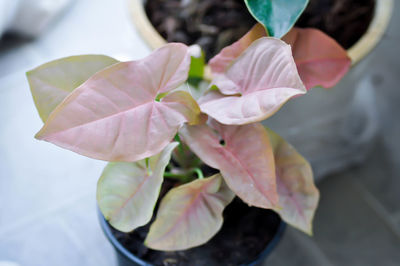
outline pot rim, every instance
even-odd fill
[[[127,259],[142,266],[153,266],[152,264],[141,259],[136,256],[123,246],[115,237],[112,233],[110,226],[102,214],[99,208],[97,208],[98,215],[100,222],[102,230],[106,236],[118,253],[123,256]],[[263,260],[267,258],[268,256],[277,245],[281,239],[286,228],[286,223],[281,219],[277,229],[273,237],[266,247],[258,256],[254,261],[246,266],[254,266],[259,264]]]
[[[373,50],[382,38],[388,26],[392,15],[394,4],[394,0],[376,0],[376,4],[373,18],[366,32],[352,47],[347,50],[353,66],[361,60]],[[129,0],[129,7],[132,20],[141,36],[150,47],[152,49],[156,49],[166,44],[166,40],[161,36],[153,26],[146,14],[143,4],[144,0]],[[206,70],[207,73],[210,70]]]

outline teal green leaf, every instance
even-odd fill
[[[256,20],[265,26],[268,31],[269,36],[279,38],[283,37],[294,25],[308,4],[309,0],[244,0],[250,12]]]

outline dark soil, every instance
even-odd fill
[[[247,10],[243,0],[147,0],[146,11],[153,25],[168,42],[182,42],[188,44],[199,44],[205,50],[207,59],[218,53],[224,47],[231,44],[245,34],[256,22]],[[351,47],[366,31],[373,16],[375,0],[312,0],[296,25],[300,27],[311,27],[320,29],[338,41],[346,49]],[[181,3],[189,3],[185,5]]]
[[[220,266],[239,265],[252,262],[266,247],[273,237],[277,230],[280,222],[279,216],[275,213],[269,210],[249,207],[239,199],[235,198],[233,202],[224,210],[224,223],[222,229],[206,244],[198,247],[183,251],[171,252],[164,252],[152,250],[143,245],[144,240],[148,232],[150,224],[137,229],[133,232],[128,234],[111,229],[113,233],[121,244],[134,254],[143,260],[158,266],[181,266],[185,265],[198,266]],[[164,194],[174,185],[171,181],[166,180],[161,193]]]

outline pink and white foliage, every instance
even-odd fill
[[[262,125],[257,123],[241,126],[231,126],[223,125],[213,121],[211,127],[207,125],[188,126],[184,126],[179,132],[182,139],[190,148],[203,162],[212,167],[220,170],[222,175],[230,189],[244,201],[250,205],[263,208],[274,208],[278,203],[278,197],[276,187],[275,167],[272,147],[267,133]],[[225,142],[221,144],[221,139]]]
[[[336,85],[344,76],[348,71],[351,64],[351,61],[345,49],[340,46],[336,41],[326,34],[319,30],[310,28],[300,29],[302,28],[293,28],[290,32],[281,39],[291,46],[294,59],[300,76],[305,85],[308,90],[318,85],[326,88],[330,88]],[[228,68],[233,61],[249,47],[251,43],[260,38],[268,36],[263,26],[258,23],[244,36],[239,40],[233,44],[224,48],[221,52],[211,59],[209,64],[214,74],[223,73]]]
[[[97,73],[70,94],[51,114],[44,126],[35,137],[51,142],[62,147],[92,158],[110,161],[137,161],[158,153],[168,145],[181,126],[185,123],[197,124],[201,121],[200,110],[196,102],[187,92],[179,91],[171,92],[187,80],[190,62],[190,57],[187,46],[180,44],[168,44],[142,60],[118,63]],[[168,94],[158,102],[157,95]]]
[[[234,194],[225,184],[220,174],[207,178],[199,179],[178,187],[171,189],[162,200],[155,220],[151,226],[145,242],[147,246],[153,249],[168,251],[188,249],[205,243],[209,240],[218,232],[221,227],[223,222],[223,218],[222,214],[224,209],[234,198]]]
[[[232,125],[241,125],[261,121],[271,116],[280,109],[281,106],[291,98],[295,96],[305,94],[306,90],[298,74],[296,66],[292,55],[290,46],[278,39],[274,38],[264,37],[255,41],[228,67],[224,73],[216,75],[212,82],[211,86],[216,86],[218,91],[212,90],[210,93],[199,100],[201,110],[221,123]]]
[[[272,131],[268,129],[268,133],[270,137],[272,145],[273,145],[277,180],[277,189],[279,197],[279,207],[274,209],[287,223],[311,235],[312,233],[312,222],[319,200],[319,192],[314,183],[313,175],[311,167],[307,161],[288,143],[278,135]]]
[[[36,137],[92,158],[113,161],[106,168],[98,184],[97,198],[102,212],[114,227],[123,231],[129,231],[150,221],[159,193],[165,169],[170,162],[171,154],[177,143],[170,143],[178,131],[183,142],[206,164],[220,170],[221,174],[202,179],[201,171],[198,175],[200,179],[171,189],[162,200],[156,218],[144,243],[151,248],[161,250],[181,250],[200,245],[208,241],[221,228],[223,210],[232,200],[235,194],[249,205],[276,210],[287,223],[311,234],[311,223],[319,198],[319,193],[314,184],[310,165],[293,148],[280,137],[257,122],[272,116],[289,98],[307,93],[300,77],[289,45],[278,39],[265,37],[252,41],[263,32],[257,27],[237,43],[221,52],[211,63],[216,75],[211,84],[211,90],[199,99],[199,104],[181,85],[187,80],[190,66],[190,53],[184,44],[169,44],[157,50],[142,60],[127,62],[117,62],[106,57],[83,57],[47,64],[29,73],[28,76],[39,112],[45,124]],[[193,172],[199,171],[200,162],[183,164],[180,169],[171,164],[169,174],[183,183],[193,179]],[[293,42],[300,47],[305,43],[297,36]],[[86,66],[85,71],[79,72],[79,66]],[[311,69],[300,73],[312,74]],[[179,170],[180,175],[174,174],[173,170]],[[181,145],[181,155],[186,156]],[[206,125],[207,115],[211,116]]]

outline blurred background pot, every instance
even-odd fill
[[[352,61],[352,68],[339,84],[328,90],[317,88],[312,89],[305,97],[300,97],[290,101],[274,116],[265,121],[266,125],[278,132],[297,148],[311,163],[317,180],[332,173],[342,170],[356,164],[362,163],[373,146],[375,137],[379,129],[376,107],[374,86],[374,80],[370,77],[363,75],[365,70],[374,58],[373,49],[380,41],[390,20],[393,8],[393,0],[376,0],[373,18],[366,33],[347,51]],[[166,42],[153,26],[147,16],[144,7],[145,0],[130,0],[130,9],[133,21],[142,37],[152,50],[165,44]],[[210,78],[210,70],[206,68],[206,78]]]

